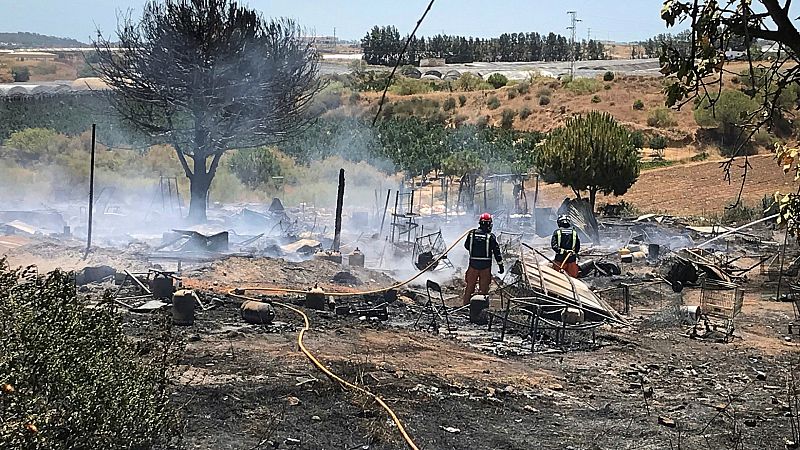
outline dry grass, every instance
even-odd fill
[[[43,81],[68,80],[73,80],[77,78],[77,71],[83,64],[83,60],[79,59],[70,61],[61,60],[49,61],[36,61],[30,60],[22,61],[18,61],[14,58],[6,56],[0,56],[0,80],[11,81],[11,68],[18,66],[27,66],[30,70],[30,82]],[[55,66],[55,72],[51,73],[40,73],[43,72],[51,72],[51,70],[35,70],[38,68],[45,68],[45,66]]]

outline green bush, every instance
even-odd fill
[[[650,112],[647,119],[647,125],[652,127],[661,128],[665,128],[672,127],[677,125],[677,121],[672,117],[672,113],[669,109],[663,108],[658,108]]]
[[[591,103],[599,103],[601,102],[601,98],[597,95],[594,95],[591,99]]]
[[[501,128],[506,129],[512,129],[513,127],[514,120],[517,114],[516,110],[510,109],[504,109],[501,114]]]
[[[488,98],[487,103],[488,108],[492,110],[497,109],[501,105],[500,101],[497,97],[493,95]]]
[[[507,94],[507,96],[508,100],[512,100],[516,98],[518,93],[516,90],[512,89],[508,89]]]
[[[352,106],[353,105],[357,104],[361,98],[361,96],[359,92],[354,91],[350,94],[349,98],[349,102]]]
[[[529,93],[531,84],[527,81],[521,81],[516,87],[516,88],[519,93],[520,94],[524,95]]]
[[[488,128],[489,116],[482,116],[478,118],[476,122],[476,126],[481,129]]]
[[[642,110],[646,107],[641,99],[638,99],[634,101],[633,105],[633,109],[636,110]]]
[[[546,96],[550,97],[551,96],[553,92],[551,88],[545,86],[541,87],[537,90],[537,96],[541,97],[542,96]]]
[[[610,85],[612,84],[607,84],[605,85],[604,86],[604,90],[610,90],[612,86]]]
[[[465,72],[454,82],[454,86],[457,90],[462,91],[473,91],[480,90],[484,82],[482,78],[469,72]]]
[[[0,328],[3,332],[0,363],[0,414],[0,439],[3,448],[64,450],[73,449],[133,449],[172,448],[178,443],[181,428],[171,396],[170,380],[177,350],[167,324],[169,319],[163,315],[154,314],[143,323],[161,323],[140,331],[134,341],[125,336],[122,320],[109,293],[98,306],[89,307],[83,297],[77,296],[72,274],[58,271],[42,276],[25,275],[26,270],[10,270],[4,260],[0,260]]]
[[[741,201],[737,202],[733,202],[724,208],[724,211],[721,218],[722,224],[733,225],[740,225],[748,223],[763,217],[763,213],[764,209],[759,205],[750,206]]]
[[[268,148],[260,147],[261,148],[233,151],[228,159],[229,167],[235,176],[243,183],[250,188],[255,189],[259,188],[265,185],[275,185],[272,176],[281,176],[281,168],[272,150]]]
[[[506,76],[499,73],[493,73],[487,78],[487,82],[492,85],[496,89],[508,85],[508,79]]]
[[[721,135],[728,141],[733,141],[738,137],[740,129],[738,124],[742,123],[744,116],[755,110],[759,106],[756,100],[752,99],[744,93],[738,90],[727,89],[722,91],[714,106],[713,111],[709,106],[709,100],[705,99],[694,109],[694,117],[697,124],[703,127],[717,127]]]
[[[545,106],[549,104],[551,100],[549,96],[545,95],[540,95],[538,101],[538,102],[540,106]]]
[[[645,143],[645,138],[644,134],[640,131],[639,132],[638,130],[631,133],[631,142],[634,147],[638,149],[642,149],[644,147]]]
[[[389,89],[389,92],[399,95],[413,95],[429,93],[434,91],[434,83],[430,81],[403,77],[399,77],[392,85]]]
[[[520,111],[519,115],[522,120],[526,119],[532,114],[532,110],[529,107],[525,106]]]
[[[601,90],[603,86],[602,82],[593,78],[577,78],[563,84],[565,88],[574,94],[579,95],[584,95],[593,94]]]
[[[444,101],[443,106],[444,111],[449,111],[455,109],[456,105],[456,101],[453,97],[449,97]]]
[[[603,81],[609,82],[614,80],[615,76],[615,74],[614,73],[610,71],[606,71],[603,76]]]
[[[26,82],[30,80],[30,69],[26,66],[16,66],[11,69],[12,79],[16,82]]]
[[[454,119],[454,122],[457,127],[461,126],[467,122],[468,118],[468,116],[461,114],[457,114]]]
[[[649,147],[654,150],[660,151],[665,149],[667,145],[667,140],[663,136],[657,135],[651,138],[649,142]]]
[[[458,96],[459,106],[462,107],[466,104],[467,100],[467,98],[465,95],[461,94]]]

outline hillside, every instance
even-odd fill
[[[645,171],[625,195],[621,197],[608,197],[598,196],[598,206],[607,203],[616,203],[622,200],[633,205],[642,213],[654,212],[686,216],[707,216],[722,213],[723,208],[734,201],[741,187],[743,171],[741,167],[743,163],[742,158],[734,167],[731,174],[731,183],[726,182],[719,160],[701,162]],[[748,158],[750,164],[741,199],[748,205],[759,207],[764,196],[770,196],[779,191],[784,193],[796,191],[797,185],[789,174],[785,176],[772,155],[759,155]],[[571,190],[555,184],[541,186],[539,194],[543,206],[558,206],[566,196],[572,196]]]
[[[0,49],[29,48],[56,47],[86,47],[86,44],[71,38],[65,38],[34,33],[26,32],[0,32]]]

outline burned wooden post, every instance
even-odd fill
[[[342,217],[343,200],[345,187],[345,170],[341,167],[339,174],[336,211],[335,224],[335,231],[332,249],[335,253],[340,251],[340,244]]]
[[[382,235],[382,232],[384,228],[385,220],[389,202],[390,198],[391,190],[393,189],[388,189],[384,207],[383,209],[383,213],[379,232],[379,236]]]
[[[92,124],[91,148],[90,165],[89,195],[88,214],[88,223],[87,244],[84,259],[87,257],[90,250],[92,234],[93,214],[94,181],[95,158],[96,138],[96,124]]]

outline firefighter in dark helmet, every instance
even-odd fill
[[[577,263],[577,256],[580,250],[580,240],[578,236],[577,231],[573,228],[569,219],[566,215],[560,215],[557,220],[558,229],[554,231],[551,240],[551,247],[555,253],[554,260],[554,267],[558,270],[562,270],[572,277],[577,279],[579,270]]]
[[[462,300],[463,304],[468,305],[477,285],[479,289],[479,294],[484,295],[488,294],[489,286],[491,281],[492,255],[497,262],[500,274],[504,273],[504,267],[500,249],[495,236],[492,232],[492,215],[485,213],[479,217],[479,227],[469,232],[465,241],[465,247],[469,252],[469,265],[465,276],[466,286]]]

